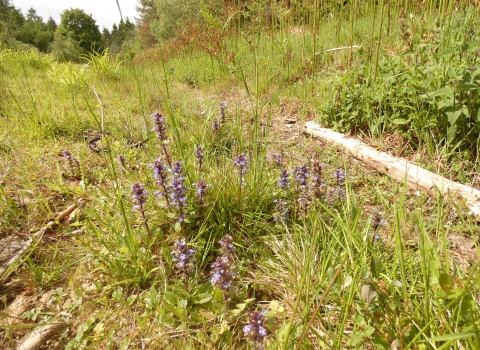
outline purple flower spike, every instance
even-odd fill
[[[132,198],[135,205],[134,204],[133,210],[135,210],[143,213],[145,210],[144,205],[146,201],[148,196],[148,192],[144,189],[142,184],[135,182],[131,189],[132,193]]]
[[[200,180],[195,186],[195,196],[198,201],[199,204],[202,205],[204,201],[207,191],[210,186],[203,180]]]
[[[235,273],[231,271],[230,272],[232,260],[227,256],[218,256],[212,266],[212,277],[210,281],[212,285],[217,287],[225,292],[227,292],[231,286],[231,282]]]
[[[308,169],[306,165],[302,165],[298,167],[297,167],[294,169],[295,179],[296,182],[298,187],[306,187],[307,185],[307,181],[309,173],[308,174]]]
[[[375,231],[379,229],[381,227],[385,227],[386,225],[386,220],[383,218],[384,212],[382,212],[375,210],[374,215],[372,221],[372,230]]]
[[[225,124],[226,120],[225,105],[223,101],[221,104],[220,102],[220,121],[222,125]]]
[[[290,184],[289,180],[288,179],[288,173],[286,169],[284,168],[283,167],[282,172],[278,181],[278,186],[283,189],[287,189]]]
[[[230,256],[232,255],[235,249],[235,247],[233,244],[233,239],[230,235],[226,235],[220,239],[219,242],[222,251],[225,255]]]
[[[204,159],[204,152],[203,154],[204,147],[202,146],[198,146],[195,151],[195,155],[197,159],[199,166],[199,171],[201,174],[202,170],[202,167]]]
[[[157,138],[161,141],[161,145],[165,156],[165,158],[169,166],[171,166],[171,160],[166,147],[168,138],[166,132],[166,126],[165,121],[162,115],[161,115],[158,111],[151,115],[151,116],[155,123],[155,127],[151,130],[156,132],[157,136]]]
[[[286,201],[282,201],[281,199],[276,199],[272,202],[274,202],[276,206],[275,210],[278,215],[274,217],[273,221],[275,222],[282,221],[286,218],[289,211],[288,204]]]
[[[245,185],[245,183],[243,180],[243,176],[246,172],[248,168],[248,157],[243,153],[234,158],[234,164],[239,170],[239,174],[241,185]]]
[[[177,207],[179,212],[179,216],[178,221],[183,222],[185,214],[184,209],[186,205],[186,199],[187,191],[184,185],[185,176],[182,172],[182,163],[177,161],[173,165],[171,172],[172,172],[172,178],[171,182],[169,186],[169,190],[171,202],[170,202],[173,206]]]
[[[158,158],[149,167],[153,170],[153,174],[155,181],[156,179],[157,184],[161,189],[155,193],[160,198],[165,198],[168,206],[170,205],[168,197],[167,180],[168,174],[167,176],[168,167],[162,163],[162,159]]]
[[[173,262],[177,262],[174,266],[183,273],[188,274],[191,270],[194,261],[193,257],[197,251],[194,249],[189,249],[186,243],[185,239],[179,240],[178,239],[174,241],[174,247],[171,254],[174,256],[172,260]]]
[[[72,156],[70,152],[66,150],[63,150],[63,152],[64,156],[68,163],[71,169],[73,175],[80,166],[80,164],[79,160]]]
[[[167,139],[166,134],[166,128],[165,121],[162,115],[158,111],[151,115],[151,116],[155,123],[155,127],[151,130],[157,133],[157,137],[160,141],[164,141]]]
[[[218,133],[220,129],[220,122],[219,124],[218,120],[215,120],[211,123],[213,130],[214,133]]]
[[[343,185],[345,181],[346,173],[345,175],[345,170],[341,168],[337,168],[339,169],[336,169],[333,175],[336,178],[338,186],[339,185]]]
[[[243,153],[234,158],[234,165],[238,167],[242,173],[245,173],[247,171],[248,167],[248,157]]]
[[[260,343],[263,341],[267,334],[267,330],[264,326],[264,322],[263,318],[266,314],[265,310],[261,312],[256,311],[251,313],[250,313],[247,326],[246,324],[243,329],[244,334],[250,338],[255,344]]]

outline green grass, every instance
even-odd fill
[[[29,291],[38,296],[53,292],[47,303],[36,302],[15,327],[4,327],[1,336],[6,347],[15,347],[14,332],[31,323],[66,322],[66,328],[53,340],[60,348],[75,349],[121,348],[250,349],[265,346],[269,349],[388,349],[397,338],[405,349],[479,348],[478,226],[462,204],[447,198],[418,196],[335,149],[297,134],[296,126],[286,128],[284,117],[297,117],[299,122],[314,119],[353,131],[362,131],[380,141],[385,132],[400,132],[378,124],[374,107],[364,112],[361,126],[349,113],[348,98],[338,102],[338,90],[361,108],[369,105],[372,93],[381,93],[386,85],[385,72],[406,47],[400,35],[405,30],[397,20],[382,26],[372,15],[322,17],[320,11],[311,13],[303,26],[284,17],[275,28],[267,23],[255,33],[227,37],[224,48],[236,58],[226,63],[202,51],[184,48],[170,54],[167,62],[118,62],[106,56],[89,56],[87,65],[62,64],[38,53],[3,51],[0,55],[0,111],[6,127],[0,134],[1,187],[0,192],[0,231],[2,237],[33,232],[74,201],[80,207],[70,224],[46,235],[5,280],[16,276],[26,282]],[[179,211],[154,194],[159,188],[149,165],[164,154],[163,145],[173,161],[182,161],[189,208],[184,222],[178,222]],[[307,207],[297,200],[308,193],[290,174],[290,188],[280,189],[277,184],[283,166],[290,172],[304,164],[309,167],[310,179],[314,160],[327,163],[322,175],[324,196],[311,197]],[[210,283],[212,262],[221,254],[218,239],[231,234],[235,245],[232,286],[226,293]],[[433,151],[442,145],[421,141],[411,153],[447,172],[460,162],[451,149],[446,156]],[[190,275],[178,269],[171,253],[175,240],[183,238],[196,252]],[[259,345],[245,337],[243,330],[252,311],[265,311],[266,340]],[[131,188],[138,181],[149,193],[143,213],[134,210]],[[167,142],[157,140],[150,113],[161,111],[167,126]],[[108,131],[96,147],[107,151],[93,152],[83,134],[88,129]],[[202,179],[210,185],[203,206],[195,198],[195,186]],[[365,75],[373,82],[362,87],[362,97],[353,97],[354,79]],[[248,157],[248,169],[241,178],[233,158],[243,153]],[[286,219],[282,220],[274,199],[284,200],[290,208]],[[424,27],[410,35],[421,37],[436,20],[432,9]],[[226,119],[216,133],[211,122],[220,121],[220,103],[226,104]],[[385,226],[372,227],[375,211],[384,212]],[[204,163],[200,172],[194,149],[204,146]],[[333,175],[338,168],[346,170],[346,184],[339,184]],[[395,89],[389,100],[382,100],[386,108],[393,108],[399,97]],[[406,141],[413,131],[420,141],[422,129],[405,125]],[[324,51],[330,48],[360,44],[360,50]],[[281,167],[270,161],[272,152],[284,153]],[[78,166],[65,160],[63,150],[67,150],[79,161]],[[337,186],[346,193],[344,200],[333,197]],[[438,62],[423,55],[420,67]],[[405,104],[418,102],[413,95],[403,97]],[[412,50],[421,50],[422,43],[414,40]],[[458,173],[473,182],[466,171],[459,168]],[[452,28],[451,39],[463,35]],[[404,82],[394,88],[406,88]]]

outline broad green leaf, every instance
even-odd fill
[[[452,290],[454,285],[454,281],[452,277],[449,275],[445,273],[441,273],[439,277],[439,282],[441,287],[444,292],[448,293]]]

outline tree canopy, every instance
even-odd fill
[[[86,14],[83,10],[77,8],[66,10],[61,14],[61,21],[56,31],[59,36],[69,37],[79,44],[80,47],[86,52],[91,52],[98,51],[102,45],[102,37],[99,29],[91,15]]]

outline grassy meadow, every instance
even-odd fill
[[[416,193],[352,158],[342,150],[302,135],[303,122],[311,120],[362,139],[380,149],[409,160],[446,177],[479,189],[478,170],[480,119],[480,36],[478,3],[463,1],[412,2],[408,1],[323,2],[306,0],[299,15],[273,1],[252,9],[249,25],[233,15],[227,25],[213,21],[206,37],[192,37],[188,45],[174,40],[128,60],[114,59],[108,53],[87,55],[84,64],[60,63],[37,51],[0,50],[0,220],[0,254],[4,262],[10,257],[5,250],[11,239],[26,239],[74,202],[78,209],[58,226],[35,239],[31,249],[1,276],[0,344],[11,350],[33,329],[58,322],[63,326],[42,347],[47,349],[480,349],[480,325],[479,226],[463,203],[452,198]],[[18,294],[29,299],[27,310],[11,319],[8,307]]]

